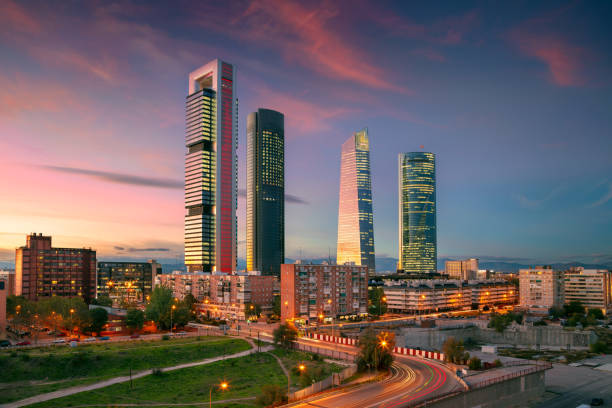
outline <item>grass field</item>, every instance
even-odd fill
[[[97,406],[104,407],[116,404],[170,404],[185,404],[180,407],[195,407],[208,402],[210,387],[213,386],[212,401],[247,398],[239,401],[215,404],[215,408],[256,407],[255,399],[261,392],[261,386],[269,384],[276,384],[286,389],[287,380],[276,359],[268,353],[261,353],[214,363],[208,365],[183,369],[159,375],[152,375],[134,381],[133,388],[127,383],[114,385],[103,389],[78,394],[34,405],[30,407],[64,407]],[[291,369],[304,362],[308,370],[314,370],[327,377],[332,371],[340,371],[342,367],[317,360],[313,361],[311,354],[299,352],[289,352],[282,350],[274,350],[273,353],[281,358],[287,368]],[[218,387],[221,381],[226,381],[230,384],[226,391],[221,391]],[[294,374],[292,381],[298,379]]]
[[[345,367],[334,364],[330,364],[326,363],[320,359],[313,359],[314,354],[298,351],[288,351],[280,348],[272,351],[272,353],[279,357],[287,369],[291,370],[292,390],[302,389],[307,384],[299,380],[301,374],[298,369],[298,365],[303,364],[310,381],[319,381],[330,376],[332,372],[338,372],[345,368]]]
[[[108,378],[129,374],[130,369],[135,372],[147,369],[171,366],[187,362],[196,361],[225,354],[231,354],[249,349],[250,345],[245,340],[220,337],[202,337],[178,339],[163,341],[138,341],[115,343],[80,345],[75,348],[65,347],[53,347],[4,351],[0,352],[0,403],[12,401],[47,392],[82,384],[94,382]]]

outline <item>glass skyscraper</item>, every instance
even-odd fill
[[[375,270],[375,258],[373,228],[373,219],[368,129],[366,128],[355,133],[342,145],[338,224],[337,263],[341,265],[347,262],[353,262],[357,265],[366,265],[372,274]]]
[[[399,268],[408,273],[432,273],[437,271],[436,207],[435,162],[435,154],[426,152],[412,152],[399,154]]]
[[[237,221],[236,215],[237,199],[237,142],[238,102],[236,96],[236,76],[235,67],[220,60],[214,60],[193,72],[189,76],[189,92],[186,103],[186,144],[185,179],[185,264],[190,272],[200,271],[209,272],[218,271],[230,273],[236,269]]]
[[[247,234],[246,239],[247,251],[247,271],[259,271],[264,275],[271,275],[280,276],[280,265],[284,263],[284,115],[276,111],[265,109],[258,109],[258,111],[249,114],[247,118]]]

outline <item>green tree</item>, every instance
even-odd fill
[[[362,371],[366,369],[371,368],[378,370],[384,370],[389,369],[393,361],[393,356],[392,351],[395,346],[395,340],[394,333],[390,332],[381,332],[378,334],[370,327],[363,331],[359,338],[359,352],[357,360],[358,367]]]
[[[277,404],[282,402],[287,399],[284,393],[284,388],[282,388],[276,384],[271,385],[263,385],[261,393],[256,399],[256,403],[261,406],[269,406]]]
[[[562,317],[565,316],[564,311],[564,309],[560,307],[551,307],[549,310],[549,315],[557,319]]]
[[[480,359],[477,357],[473,357],[468,360],[468,368],[471,370],[478,370],[482,368],[482,364]]]
[[[159,329],[170,329],[171,311],[172,304],[175,304],[172,291],[170,288],[163,286],[156,286],[151,294],[149,303],[146,307],[145,312],[146,318],[155,322]],[[172,312],[172,318],[174,318],[174,312]]]
[[[374,287],[368,291],[369,307],[369,313],[376,316],[380,316],[387,312],[387,306],[386,299],[383,288],[379,287]]]
[[[97,307],[90,310],[90,315],[91,319],[90,328],[89,328],[91,332],[100,333],[105,325],[107,324],[108,320],[108,313],[105,309],[101,307]]]
[[[126,318],[126,326],[131,330],[141,330],[144,325],[145,319],[144,312],[138,309],[132,308],[127,311]]]
[[[109,296],[105,295],[101,295],[94,299],[93,298],[92,304],[97,305],[112,307],[113,303],[111,298]]]
[[[261,314],[261,306],[257,304],[250,303],[246,303],[244,307],[245,307],[245,315],[247,319],[252,318],[259,318]]]
[[[592,316],[595,319],[599,320],[603,320],[604,319],[604,315],[601,309],[597,308],[589,308],[588,311],[588,316]]]
[[[275,295],[273,298],[272,310],[272,314],[276,316],[276,318],[280,318],[281,314],[281,299],[279,295]]]
[[[584,315],[585,313],[585,308],[580,301],[572,301],[568,303],[567,303],[563,306],[564,312],[566,316],[571,316],[575,314],[579,314]]]
[[[274,343],[280,345],[285,348],[293,348],[294,343],[297,341],[298,335],[297,329],[293,325],[287,324],[280,324],[278,328],[273,331],[273,335]]]
[[[469,353],[465,352],[464,343],[460,340],[458,340],[453,337],[448,337],[443,344],[442,351],[444,355],[446,360],[452,363],[457,364],[464,364],[469,358]]]

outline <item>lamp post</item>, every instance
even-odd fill
[[[229,386],[227,382],[225,381],[224,381],[219,384],[219,388],[223,391],[225,391],[228,387]],[[212,406],[212,390],[214,386],[211,386],[209,392],[209,408],[213,407]]]
[[[171,307],[171,329],[170,333],[172,336],[173,330],[173,312],[176,308],[176,305],[173,304]]]
[[[72,307],[70,310],[70,330],[72,336],[73,330],[73,316],[74,310]]]

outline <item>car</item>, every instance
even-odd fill
[[[9,340],[3,339],[5,340],[0,340],[0,347],[7,347],[11,346],[11,342]]]
[[[27,340],[22,341],[15,344],[18,346],[26,346],[31,344],[31,342]]]
[[[91,338],[87,338],[82,341],[84,342],[95,342],[96,340],[96,338],[94,337],[89,337]]]
[[[65,339],[55,339],[57,340],[53,340],[52,343],[53,344],[61,344],[65,343]]]
[[[103,337],[99,337],[98,340],[107,341],[105,340],[110,340],[110,337],[108,336],[101,336]]]
[[[132,339],[136,339],[140,337],[140,335],[138,334],[133,334],[129,337]]]
[[[591,401],[590,405],[593,406],[601,406],[605,403],[604,402],[602,398],[593,398]]]
[[[70,339],[66,341],[70,342],[78,342],[81,340],[78,338],[70,338]]]

